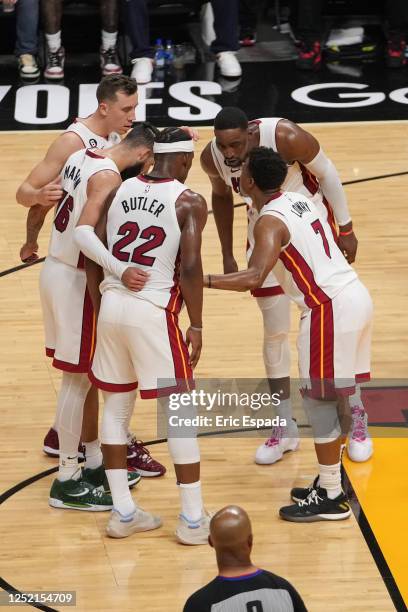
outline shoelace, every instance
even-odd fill
[[[359,442],[364,442],[367,436],[366,427],[366,416],[363,410],[359,408],[351,408],[353,422],[352,429],[352,439]]]
[[[310,493],[306,499],[299,502],[298,503],[299,506],[308,506],[312,504],[317,504],[320,502],[318,501],[323,501],[323,498],[320,497],[315,489],[313,489]]]
[[[147,448],[143,446],[143,442],[142,441],[138,441],[136,438],[132,438],[129,446],[136,447],[136,451],[141,460],[145,463],[148,463],[152,461],[152,458]]]
[[[282,437],[282,431],[280,427],[274,427],[272,431],[272,434],[270,438],[265,442],[265,446],[270,447],[271,447],[275,446],[279,444]]]
[[[61,62],[60,57],[58,52],[49,52],[48,59],[48,64],[50,68],[56,67],[60,67],[61,66]]]
[[[105,58],[106,65],[111,64],[117,65],[116,55],[116,52],[114,48],[110,48],[103,52],[103,54]]]

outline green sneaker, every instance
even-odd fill
[[[100,488],[102,487],[104,492],[110,493],[110,489],[104,466],[102,465],[97,468],[93,469],[89,468],[82,468],[82,479],[92,485],[93,487]],[[127,475],[128,477],[128,483],[130,489],[137,484],[141,479],[141,475],[136,471],[128,471]]]
[[[88,511],[105,511],[113,509],[113,503],[111,495],[106,493],[98,488],[93,487],[92,485],[82,479],[76,480],[72,479],[65,481],[60,481],[56,478],[52,485],[49,498],[49,505],[56,508],[64,508]]]

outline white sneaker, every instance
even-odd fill
[[[272,431],[272,435],[265,443],[258,447],[255,457],[255,462],[258,464],[272,464],[282,459],[284,453],[288,451],[294,451],[298,449],[300,440],[299,438],[297,425],[293,421],[293,427],[291,427],[291,437],[282,437],[283,431],[281,427],[275,427]]]
[[[107,535],[114,538],[126,538],[134,533],[152,530],[159,528],[162,524],[161,518],[145,511],[138,507],[133,515],[129,517],[123,517],[119,512],[114,509],[111,514],[109,522],[106,529]]]
[[[47,48],[47,57],[46,66],[44,72],[44,77],[47,79],[56,80],[60,80],[64,78],[65,51],[63,47],[59,47],[61,48],[54,52]]]
[[[152,80],[153,68],[153,61],[151,58],[144,57],[138,58],[132,60],[133,67],[131,74],[131,78],[135,79],[137,83],[142,84],[148,83]]]
[[[367,423],[367,415],[363,409],[359,407],[351,407],[352,421],[351,430],[347,445],[347,454],[351,461],[358,462],[363,462],[368,460],[373,454],[373,444],[368,432]]]
[[[204,512],[204,513],[200,520],[195,522],[189,520],[182,514],[179,515],[179,521],[175,533],[178,542],[187,545],[199,545],[208,544],[209,527],[211,516],[208,512]]]
[[[230,51],[225,51],[217,54],[217,58],[216,60],[220,70],[222,76],[227,77],[234,77],[236,78],[241,76],[242,70],[239,62],[236,57],[234,52]]]
[[[31,54],[23,54],[19,56],[19,73],[21,78],[26,79],[37,79],[40,75],[40,69],[37,62],[35,57]]]

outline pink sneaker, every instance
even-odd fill
[[[44,439],[43,446],[43,452],[47,455],[53,457],[59,457],[59,444],[58,433],[54,428],[50,428],[46,435]],[[84,446],[80,443],[78,447],[78,458],[84,458]]]
[[[368,460],[373,454],[373,445],[367,427],[367,415],[362,407],[351,407],[352,420],[351,431],[349,435],[347,446],[347,454],[351,461],[358,462],[363,462]]]
[[[283,431],[281,427],[275,427],[273,428],[271,437],[267,439],[265,443],[258,447],[255,457],[255,462],[258,464],[272,464],[282,459],[284,453],[288,451],[296,451],[299,445],[299,437],[296,423],[294,422],[290,437],[282,437]]]
[[[142,441],[137,440],[134,438],[128,443],[127,466],[129,471],[134,470],[138,472],[144,477],[156,477],[164,475],[166,472],[166,468],[157,461],[152,458],[148,449],[144,446]]]

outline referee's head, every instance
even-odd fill
[[[210,531],[209,542],[216,552],[218,565],[224,567],[232,565],[237,567],[240,566],[247,566],[251,564],[250,557],[253,540],[251,523],[247,513],[241,507],[231,505],[223,508],[216,513],[212,518],[210,524]]]

